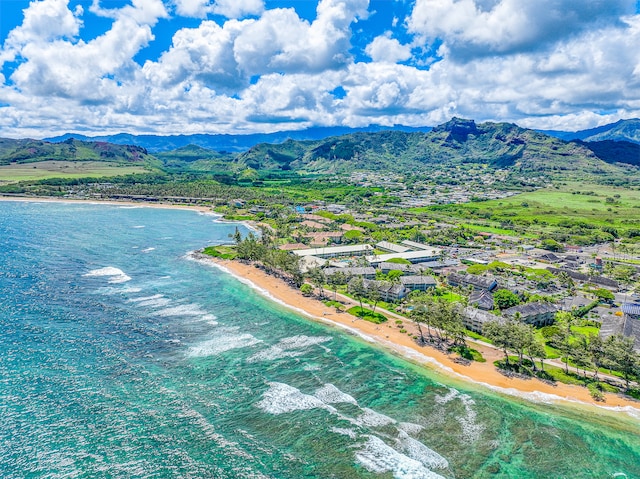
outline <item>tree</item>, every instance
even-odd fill
[[[590,355],[591,361],[595,368],[595,373],[593,379],[598,382],[598,377],[599,369],[603,364],[606,357],[605,345],[603,339],[598,335],[592,335],[590,338],[588,350]]]
[[[510,365],[509,358],[509,350],[511,346],[511,339],[506,322],[490,321],[483,326],[483,334],[492,341],[494,345],[502,350],[505,356],[505,363],[507,367]]]
[[[425,340],[421,324],[426,324],[427,326],[429,337],[433,337],[432,336],[429,325],[428,317],[429,313],[430,313],[425,304],[418,304],[409,312],[409,316],[411,320],[415,323],[418,329],[420,336],[420,340],[421,344],[425,344]]]
[[[565,372],[568,373],[568,367],[569,359],[572,357],[574,350],[571,340],[571,326],[575,318],[570,312],[557,312],[555,319],[558,324],[558,328],[554,333],[552,340],[555,347],[561,352],[565,362]]]
[[[356,276],[349,284],[349,290],[355,299],[359,302],[361,315],[363,312],[363,299],[366,294],[366,289],[364,285],[364,279],[360,276]]]
[[[519,304],[520,300],[519,296],[512,292],[506,289],[498,289],[494,294],[494,302],[497,307],[501,310],[510,308]]]
[[[640,376],[640,356],[634,350],[634,343],[633,339],[617,335],[612,335],[605,341],[605,350],[608,358],[613,364],[616,370],[622,372],[628,390],[631,378]]]
[[[596,297],[601,300],[608,302],[613,302],[615,299],[615,295],[610,291],[606,289],[602,288],[598,288],[593,292]]]
[[[307,283],[305,283],[301,285],[300,289],[303,295],[308,296],[312,294],[313,292],[313,286]]]
[[[312,284],[318,288],[319,294],[320,299],[324,297],[324,289],[323,287],[326,282],[326,276],[323,270],[319,267],[315,267],[310,269],[307,274]]]
[[[375,311],[377,304],[381,300],[381,295],[375,283],[371,282],[366,289],[366,293],[369,300],[373,308],[373,314]]]
[[[540,244],[541,248],[555,252],[562,252],[564,248],[563,249],[562,245],[555,240],[548,238],[550,239],[546,239],[542,240]]]
[[[547,356],[545,347],[544,343],[536,339],[534,334],[531,339],[526,349],[528,355],[533,365],[533,370],[536,371],[535,360],[536,358],[540,359],[541,368],[544,372],[544,360]]]
[[[334,301],[337,300],[337,294],[338,286],[346,283],[346,275],[340,271],[336,271],[327,277],[327,281],[329,285],[334,292]]]

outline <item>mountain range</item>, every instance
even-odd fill
[[[586,180],[605,177],[634,178],[640,165],[640,143],[612,140],[590,141],[591,138],[634,137],[640,130],[640,120],[628,120],[597,129],[580,133],[581,138],[568,141],[546,133],[523,128],[511,123],[476,123],[472,120],[455,118],[432,129],[416,130],[357,131],[342,135],[325,137],[326,129],[307,131],[308,136],[323,136],[319,139],[286,139],[287,133],[266,135],[270,140],[285,139],[280,142],[262,142],[235,152],[223,152],[190,143],[171,150],[152,153],[142,145],[122,145],[104,141],[89,141],[69,137],[59,142],[26,139],[20,140],[0,139],[0,164],[21,163],[48,160],[93,160],[122,163],[140,163],[167,171],[236,174],[254,170],[258,172],[288,172],[331,174],[347,174],[357,170],[380,171],[427,175],[431,172],[475,169],[479,172],[503,169],[519,178],[570,178]],[[145,137],[149,143],[155,138],[162,144],[155,149],[163,149],[171,142],[207,139],[207,135],[168,137]],[[259,134],[241,138],[213,136],[215,141],[247,145],[262,138]],[[140,137],[123,135],[115,139],[137,141]]]

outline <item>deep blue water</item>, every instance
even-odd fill
[[[532,404],[454,381],[393,356],[344,333],[310,321],[271,302],[218,269],[187,259],[188,251],[228,240],[235,227],[197,212],[84,204],[1,202],[0,213],[0,478],[293,478],[575,478],[640,477],[640,423],[625,414],[612,415],[574,408]]]

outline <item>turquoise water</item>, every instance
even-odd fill
[[[217,222],[214,217],[186,211],[96,205],[2,202],[0,210],[0,478],[578,478],[640,477],[640,423],[625,414],[594,414],[593,410],[533,404],[456,382],[397,358],[342,332],[309,321],[267,300],[218,269],[187,259],[188,251],[226,240],[236,226]]]

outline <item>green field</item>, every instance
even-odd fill
[[[599,230],[613,228],[622,235],[631,230],[640,230],[640,189],[626,188],[575,182],[519,194],[515,196],[497,200],[431,207],[431,211],[444,218],[451,217],[462,220],[470,225],[472,229],[504,234],[533,235],[560,231],[573,236],[585,236],[591,234],[595,229]]]
[[[149,172],[141,166],[123,166],[113,163],[108,163],[101,161],[43,161],[35,163],[15,164],[0,166],[0,182],[5,183],[12,183],[20,181],[33,180],[40,180],[50,178],[71,178],[104,177],[142,173]]]

